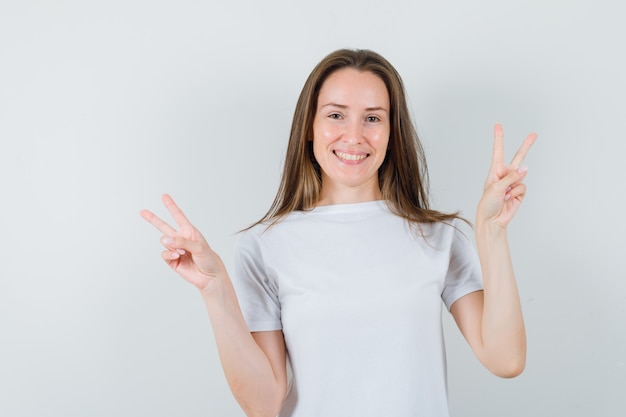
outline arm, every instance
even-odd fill
[[[281,331],[250,333],[242,315],[234,289],[221,259],[209,246],[203,236],[187,219],[183,213],[169,196],[165,195],[162,200],[180,227],[176,230],[147,210],[141,212],[142,217],[153,225],[164,234],[161,241],[166,248],[161,257],[176,272],[199,289],[206,306],[212,326],[225,375],[234,396],[248,416],[276,416],[281,408],[287,385],[284,338]]]
[[[286,352],[282,330],[250,333],[244,320],[230,279],[216,282],[201,290],[213,329],[221,361],[230,389],[247,416],[266,416],[275,417],[280,411],[287,387],[286,363]]]
[[[513,377],[519,375],[525,367],[526,353],[526,337],[520,302],[507,237],[507,226],[517,211],[526,192],[525,186],[522,182],[526,174],[526,169],[519,167],[536,138],[536,134],[532,134],[528,136],[509,165],[503,162],[503,136],[501,126],[496,125],[492,164],[485,185],[485,189],[477,210],[476,229],[477,248],[484,282],[484,291],[467,294],[452,305],[451,311],[459,328],[480,361],[493,373],[502,377]]]

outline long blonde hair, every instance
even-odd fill
[[[312,209],[319,199],[322,184],[320,167],[315,160],[312,147],[313,125],[319,92],[324,82],[331,73],[344,68],[351,68],[360,71],[369,71],[382,79],[386,86],[390,101],[390,129],[389,148],[382,164],[378,171],[378,178],[382,195],[393,212],[412,223],[422,223],[445,222],[459,217],[458,213],[442,213],[429,208],[427,165],[422,147],[409,113],[403,83],[399,74],[387,60],[377,53],[369,50],[358,50],[340,49],[329,54],[315,67],[307,79],[300,94],[294,113],[282,176],[277,194],[268,212],[258,221],[249,227],[262,223],[275,224],[291,212]]]

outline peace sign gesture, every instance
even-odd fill
[[[479,203],[476,216],[477,223],[492,222],[496,225],[505,228],[510,222],[516,213],[526,193],[526,185],[522,182],[527,173],[527,168],[521,164],[538,136],[534,132],[527,136],[508,166],[504,161],[504,151],[503,130],[501,125],[496,124],[494,130],[494,140],[492,162],[485,184],[483,195]]]
[[[223,263],[220,258],[210,247],[202,235],[191,223],[169,195],[165,194],[161,197],[164,204],[178,225],[178,231],[148,210],[143,210],[139,213],[143,218],[164,234],[160,242],[165,246],[166,250],[162,252],[162,257],[169,266],[186,280],[202,290],[215,278],[221,275],[225,276],[226,272]]]

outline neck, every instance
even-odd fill
[[[369,187],[365,188],[361,187],[348,187],[326,186],[322,185],[320,197],[315,206],[322,206],[342,204],[351,204],[372,201],[382,200],[382,194],[376,182],[376,187]]]

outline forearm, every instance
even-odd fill
[[[501,376],[514,376],[520,373],[524,368],[526,355],[526,338],[520,300],[512,263],[507,237],[506,228],[491,224],[478,224],[476,231],[477,246],[483,275],[484,287],[484,301],[482,321],[483,362],[495,373]]]
[[[274,417],[280,409],[286,388],[286,382],[280,373],[276,374],[272,367],[269,359],[252,337],[244,320],[233,286],[229,278],[215,280],[201,291],[211,322],[221,361],[228,383],[234,396],[248,416],[269,416]]]

